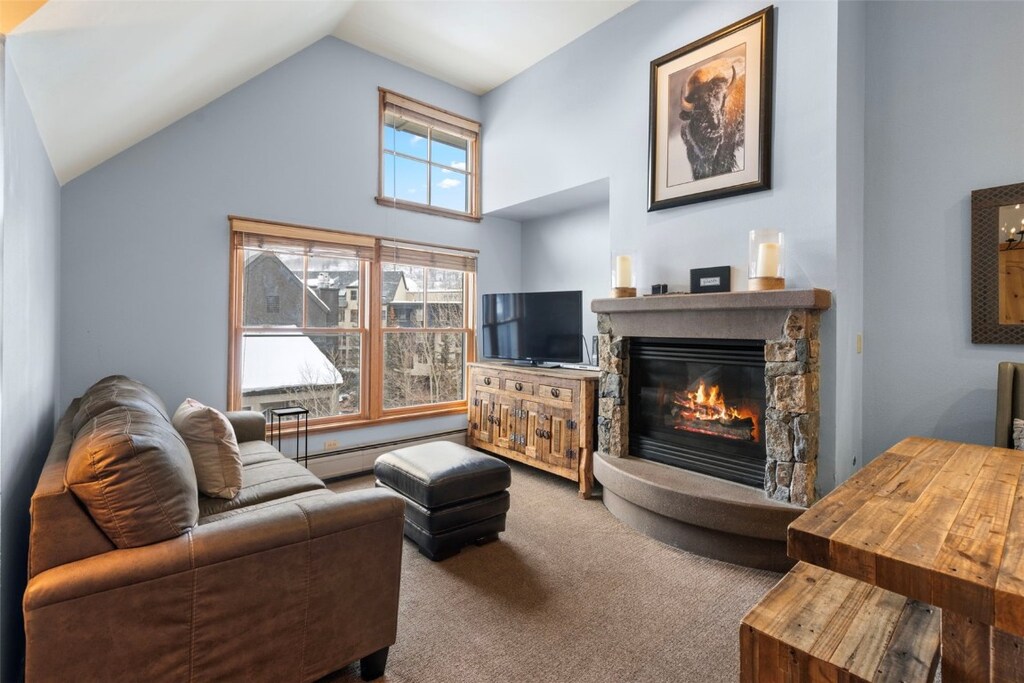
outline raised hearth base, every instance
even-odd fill
[[[594,475],[604,488],[603,499],[606,507],[615,517],[642,533],[665,543],[699,555],[746,566],[777,571],[787,571],[795,563],[786,556],[786,530],[790,522],[805,510],[801,507],[768,499],[760,490],[654,462],[632,457],[611,457],[599,451],[595,457]]]

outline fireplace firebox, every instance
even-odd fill
[[[676,339],[633,337],[629,346],[630,369],[629,385],[630,401],[629,447],[632,455],[759,488],[763,485],[765,466],[765,348],[763,340],[732,340]]]

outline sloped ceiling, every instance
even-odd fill
[[[320,39],[330,34],[479,95],[489,91],[630,5],[636,0],[310,0],[295,2],[283,0],[50,0],[7,37],[7,53],[16,68],[59,181],[63,184],[199,108]]]
[[[383,1],[356,2],[333,34],[338,38],[479,95],[488,92],[632,4],[635,0],[425,0],[391,0]]]

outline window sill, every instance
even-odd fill
[[[426,214],[478,223],[482,220],[480,216],[472,214],[453,211],[436,207],[399,200],[392,198],[378,196],[374,198],[378,205],[387,207],[403,209]]]
[[[310,434],[329,432],[337,432],[416,420],[455,415],[467,415],[467,402],[461,402],[434,410],[424,410],[411,413],[405,413],[386,415],[373,419],[367,419],[361,418],[336,420],[329,418],[320,418],[315,421],[311,421],[308,428]],[[281,432],[283,438],[293,437],[297,431],[294,423],[284,426]],[[266,439],[270,438],[270,424],[266,429]],[[274,438],[278,435],[278,429],[274,428]]]

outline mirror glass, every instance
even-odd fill
[[[999,308],[999,325],[1024,325],[1024,204],[1010,204],[999,207],[998,216],[999,231],[998,258],[999,279],[998,284]]]

